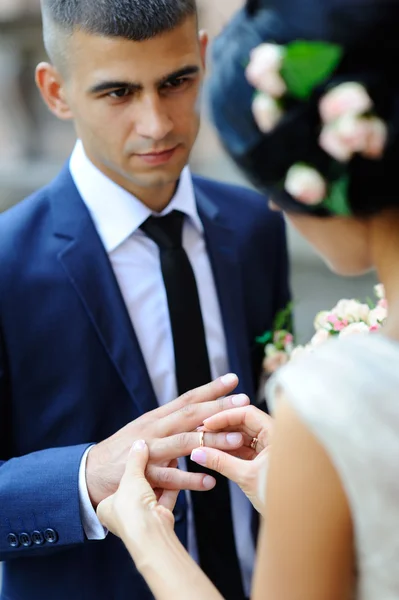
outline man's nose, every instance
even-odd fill
[[[139,110],[136,114],[136,132],[142,137],[151,139],[157,141],[163,140],[173,129],[173,124],[164,107],[160,98],[156,97],[147,97],[144,98]]]

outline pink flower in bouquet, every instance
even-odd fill
[[[374,286],[374,292],[376,296],[379,300],[382,300],[386,298],[385,292],[385,288],[383,284],[378,284]]]
[[[388,303],[386,299],[385,298],[380,300],[379,301],[377,305],[377,306],[383,308],[387,310],[388,308]]]
[[[368,333],[370,330],[369,326],[366,323],[362,322],[356,322],[350,324],[340,332],[339,337],[346,337],[354,334],[363,333]]]
[[[327,185],[321,174],[313,168],[306,165],[296,164],[291,167],[287,174],[285,182],[285,190],[297,200],[307,205],[317,205],[325,198],[327,191]]]
[[[327,124],[337,120],[341,117],[348,114],[357,115],[363,114],[371,110],[373,106],[372,101],[365,88],[361,84],[354,82],[347,82],[337,86],[328,92],[320,101],[319,110],[323,122]]]
[[[289,359],[289,355],[286,352],[280,351],[268,356],[266,356],[263,363],[263,368],[267,374],[271,375],[273,373],[278,369],[288,363]]]
[[[253,116],[260,130],[264,133],[268,133],[275,128],[283,116],[283,112],[277,102],[270,96],[263,93],[260,93],[255,96],[252,107]]]
[[[284,341],[284,345],[286,346],[292,344],[294,340],[294,338],[292,334],[289,333],[285,336]]]
[[[337,304],[332,310],[332,313],[336,315],[339,319],[345,319],[349,323],[357,322],[362,321],[366,322],[370,313],[370,309],[368,305],[359,302],[355,300],[341,299]]]
[[[340,319],[342,318],[337,317],[337,315],[331,312],[327,318],[327,322],[332,326],[332,330],[335,332],[339,332],[341,331],[348,326],[349,322],[345,319]]]
[[[327,311],[320,311],[316,316],[314,322],[314,327],[317,332],[320,329],[327,329],[327,331],[330,327],[328,322],[327,319],[331,312]]]
[[[329,332],[325,329],[319,329],[316,333],[312,338],[310,344],[311,346],[315,347],[320,345],[326,341],[330,336]]]
[[[252,50],[250,62],[246,70],[246,76],[249,82],[257,89],[275,98],[281,98],[286,92],[286,85],[280,73],[284,58],[285,51],[283,47],[275,44],[264,43]]]
[[[388,315],[387,310],[386,308],[377,305],[374,309],[370,311],[368,319],[368,322],[369,326],[373,326],[380,325],[385,321]]]

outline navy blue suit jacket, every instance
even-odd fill
[[[78,488],[78,472],[82,456],[88,446],[107,437],[144,412],[157,407],[157,402],[134,331],[106,252],[66,167],[56,180],[0,217],[0,560],[5,561],[2,600],[97,600],[148,599],[151,595],[121,542],[111,535],[101,542],[87,542],[80,518]],[[221,307],[231,369],[240,376],[240,389],[253,397],[262,357],[256,349],[255,338],[271,327],[274,314],[289,301],[284,224],[281,216],[268,210],[265,198],[251,191],[195,177],[195,191]],[[183,540],[186,523],[185,507],[182,503],[177,518],[177,533]]]

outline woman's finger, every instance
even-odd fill
[[[130,503],[135,504],[140,508],[144,506],[150,507],[155,506],[157,502],[155,494],[145,475],[149,458],[149,450],[148,446],[144,440],[137,440],[133,445],[128,457],[126,468],[119,487],[118,494],[124,494],[125,498],[129,498]]]
[[[206,429],[214,431],[222,431],[227,428],[234,428],[238,431],[242,431],[252,437],[256,437],[262,431],[272,427],[273,423],[273,419],[268,415],[256,407],[252,405],[246,407],[229,410],[214,415],[204,420],[204,424]]]
[[[115,535],[118,535],[117,529],[117,525],[114,516],[113,509],[114,495],[112,495],[103,500],[98,506],[96,511],[98,519],[105,528]]]
[[[145,506],[151,506],[151,504],[156,503],[156,497],[153,490],[145,477],[145,472],[149,457],[149,450],[147,445],[143,440],[138,440],[133,445],[129,454],[124,474],[121,479],[120,485],[117,492],[100,503],[97,509],[97,514],[100,521],[106,528],[116,535],[120,535],[119,530],[122,526],[125,511],[131,503],[140,507]]]
[[[227,453],[231,455],[231,456],[239,458],[246,461],[250,461],[255,459],[258,455],[253,449],[247,446],[244,446],[239,449],[235,451],[229,452]]]
[[[162,506],[171,512],[174,510],[179,492],[179,490],[164,490],[158,501],[160,506]]]
[[[201,447],[194,450],[191,454],[191,460],[199,465],[204,466],[223,475],[229,479],[240,485],[245,477],[247,472],[249,463],[239,458],[236,458],[224,452],[210,448]]]
[[[200,492],[208,491],[215,486],[216,482],[214,478],[208,475],[203,474],[191,473],[173,468],[158,467],[160,466],[149,464],[145,475],[153,488],[158,488],[166,490],[181,490],[202,491]]]

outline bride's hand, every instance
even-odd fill
[[[152,540],[159,539],[159,535],[173,535],[174,521],[173,511],[179,492],[170,490],[153,490],[146,478],[145,473],[149,457],[149,450],[147,444],[143,441],[136,441],[132,448],[126,465],[126,469],[116,493],[101,502],[97,509],[97,514],[100,521],[108,530],[123,540],[136,562],[146,561],[145,548],[150,548]]]
[[[201,447],[192,452],[191,458],[194,462],[220,473],[239,485],[258,512],[262,513],[264,508],[265,482],[267,467],[268,451],[273,424],[273,419],[262,411],[253,406],[248,406],[244,408],[239,408],[220,413],[204,421],[204,431],[220,432],[225,431],[242,432],[244,439],[244,445],[238,450],[228,453],[208,447]]]

